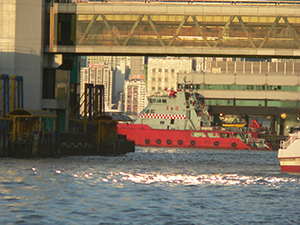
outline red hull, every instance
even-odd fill
[[[177,130],[155,129],[150,128],[148,125],[138,124],[118,124],[118,134],[126,135],[128,140],[135,141],[135,144],[139,146],[164,147],[172,147],[195,148],[205,148],[203,149],[212,148],[224,149],[249,150],[266,150],[266,148],[260,149],[254,148],[246,144],[239,139],[232,136],[233,132],[219,131],[202,131],[200,132],[213,133],[218,133],[220,137],[222,132],[224,134],[229,134],[229,138],[215,137],[217,138],[209,137],[192,137],[192,132],[196,132],[198,131],[186,130]],[[267,150],[273,150],[271,148]]]
[[[285,166],[281,166],[281,170],[282,172],[295,173],[300,173],[300,166],[293,166],[283,165]]]

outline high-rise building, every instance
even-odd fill
[[[144,74],[144,60],[145,60],[143,56],[132,56],[131,59],[130,67],[131,71],[131,74]]]
[[[139,113],[146,107],[148,103],[146,93],[144,77],[143,75],[135,75],[130,77],[132,78],[130,79],[125,81],[124,88],[124,109],[125,113],[133,115],[137,115]]]
[[[124,66],[124,71],[128,65],[129,68],[131,64],[131,62],[130,64],[131,58],[130,56],[87,56],[87,61],[88,63],[97,64],[101,62],[103,62],[107,65],[114,70],[115,68],[116,70],[117,66],[122,66],[122,70],[121,68],[122,71]],[[123,70],[122,73],[125,73]]]
[[[184,73],[190,73],[192,70],[192,59],[185,57],[165,57],[167,58],[159,57],[152,57],[148,59],[147,85],[147,91],[148,95],[161,95],[166,94],[166,89],[173,90],[177,90],[177,75],[179,72]]]
[[[96,85],[104,85],[104,100],[106,105],[110,108],[112,105],[112,98],[113,78],[111,69],[103,65],[103,67],[82,68],[81,70],[80,85],[80,96],[82,96],[85,91],[85,85],[86,83]],[[80,111],[83,112],[83,109]]]
[[[118,106],[120,98],[120,94],[124,92],[124,88],[125,74],[122,73],[121,70],[114,70],[113,73],[113,89],[112,102],[114,106]]]

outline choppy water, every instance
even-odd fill
[[[145,148],[137,147],[136,152],[118,157],[70,157],[55,159],[20,159],[4,158],[0,159],[0,224],[153,224],[300,224],[299,198],[300,175],[294,174],[281,173],[276,151],[241,151],[219,150],[178,149],[170,148]]]

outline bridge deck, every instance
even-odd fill
[[[49,9],[50,24],[49,43],[46,52],[60,53],[93,54],[158,55],[203,55],[227,56],[280,57],[300,57],[300,15],[300,4],[270,4],[266,5],[250,4],[170,4],[162,3],[158,4],[132,3],[108,3],[102,4],[92,3],[70,4],[55,3]]]

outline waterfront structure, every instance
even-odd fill
[[[61,80],[67,80],[70,76],[70,71],[75,64],[75,55],[102,54],[120,55],[124,54],[139,55],[212,55],[241,57],[246,55],[262,57],[299,57],[299,42],[298,38],[299,24],[297,11],[299,4],[275,5],[217,4],[144,4],[111,2],[106,4],[69,4],[61,3],[71,1],[30,0],[24,1],[1,1],[0,14],[4,16],[0,23],[0,66],[2,74],[17,75],[24,77],[24,109],[47,109],[53,111],[59,118],[61,129],[68,129],[69,102],[67,97],[60,99],[55,93],[69,89],[69,83],[62,84]],[[157,12],[154,16],[153,12]]]
[[[126,114],[131,115],[136,115],[142,111],[147,105],[148,103],[146,93],[145,83],[144,79],[144,75],[131,75],[130,79],[125,81],[124,88],[124,110]]]
[[[165,89],[173,90],[177,90],[177,73],[181,72],[186,73],[190,73],[192,70],[192,59],[185,57],[149,57],[148,60],[147,83],[147,91],[148,95],[162,95],[168,93]]]
[[[44,51],[54,53],[90,54],[115,55],[121,54],[136,55],[156,55],[181,56],[200,55],[225,57],[299,57],[299,50],[299,28],[298,11],[300,6],[293,1],[277,4],[273,2],[258,1],[254,3],[242,1],[238,1],[234,4],[228,0],[223,1],[202,2],[195,4],[189,4],[190,2],[155,2],[157,4],[141,4],[141,2],[108,2],[104,4],[89,3],[73,4],[64,4],[54,3],[50,15],[50,26],[56,35],[51,41]],[[69,29],[59,29],[62,24]],[[73,45],[70,49],[67,45]]]
[[[296,124],[295,115],[300,107],[300,99],[299,95],[300,89],[300,62],[292,60],[285,60],[281,61],[277,60],[259,61],[221,61],[213,60],[205,63],[209,64],[206,71],[194,73],[178,73],[178,89],[192,89],[200,93],[205,96],[207,104],[211,106],[212,112],[216,115],[220,113],[225,114],[233,114],[272,117],[271,121],[273,132],[281,133],[288,132],[288,128]]]

